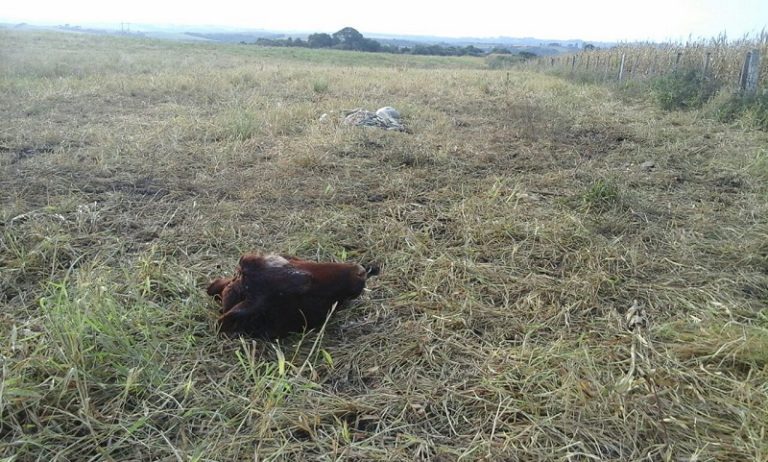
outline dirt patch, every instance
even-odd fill
[[[155,179],[149,177],[145,177],[132,180],[101,178],[94,177],[89,179],[88,183],[81,188],[83,192],[91,194],[98,194],[108,192],[119,192],[134,196],[161,198],[169,194],[169,190],[159,185]]]
[[[46,154],[54,152],[56,145],[54,144],[41,144],[43,145],[31,146],[25,146],[15,149],[4,146],[0,146],[0,153],[3,153],[4,157],[8,156],[12,165],[20,161],[32,158],[42,154]]]
[[[616,127],[607,126],[605,127],[591,127],[577,128],[557,133],[552,137],[556,142],[564,146],[577,148],[583,157],[589,159],[597,155],[603,155],[619,148],[624,142],[635,142],[632,136],[620,128]]]
[[[725,193],[736,193],[742,191],[747,188],[746,181],[745,183],[744,179],[738,176],[729,174],[730,175],[722,175],[716,178],[712,182],[713,186],[719,191]]]

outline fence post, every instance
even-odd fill
[[[754,96],[757,90],[759,71],[759,62],[760,58],[758,49],[754,49],[747,53],[743,67],[740,80],[740,86],[742,94],[749,96]]]
[[[576,62],[576,55],[574,54],[572,58],[571,68],[571,72],[573,72],[575,70]]]
[[[703,72],[705,76],[708,74],[710,65],[711,56],[711,52],[707,52],[705,57],[704,68]]]
[[[678,67],[682,57],[683,52],[678,52],[676,57],[675,64],[673,70],[677,70]]]
[[[621,60],[618,75],[618,81],[621,82],[623,77],[625,61],[626,54],[625,56],[624,52],[621,56]]]
[[[555,62],[555,58],[551,58],[550,65],[551,63],[551,67],[554,67]]]
[[[586,70],[589,70],[590,64],[590,55],[587,55],[586,66]]]

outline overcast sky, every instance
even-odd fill
[[[4,0],[0,20],[13,22],[77,24],[94,23],[113,23],[117,29],[120,22],[189,25],[216,25],[279,30],[333,32],[346,26],[354,27],[364,33],[489,37],[500,36],[563,39],[581,38],[590,41],[645,40],[663,40],[693,37],[711,37],[725,31],[731,39],[759,31],[768,25],[768,0],[633,0],[559,0],[497,1],[481,0],[457,2],[446,0],[220,0],[212,1],[172,0]]]

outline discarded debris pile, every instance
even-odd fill
[[[383,107],[374,112],[368,111],[362,108],[356,109],[347,114],[342,124],[354,126],[364,126],[375,127],[389,130],[406,131],[406,129],[400,120],[400,113],[395,109],[391,107]]]

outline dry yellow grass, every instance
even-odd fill
[[[67,35],[0,32],[0,361],[0,458],[11,460],[674,460],[768,460],[768,349],[768,200],[768,135],[708,121],[694,112],[664,113],[643,102],[624,103],[608,89],[574,84],[544,74],[482,70],[482,60],[387,58],[361,54],[307,53],[236,46],[194,45]],[[370,260],[382,263],[382,273],[359,302],[331,319],[326,329],[273,344],[214,335],[215,308],[202,289],[209,278],[231,269],[240,253],[254,248],[326,260]],[[411,133],[344,127],[337,123],[343,109],[398,107]],[[322,113],[333,115],[331,123],[318,122]]]

